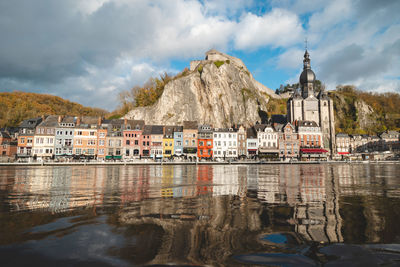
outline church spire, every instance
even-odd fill
[[[307,98],[309,96],[314,95],[314,88],[315,75],[313,71],[311,69],[310,60],[310,56],[307,49],[305,51],[303,62],[303,71],[300,76],[300,83],[302,91],[302,94],[303,98]]]

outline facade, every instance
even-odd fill
[[[250,127],[246,129],[246,137],[247,137],[246,141],[247,155],[248,158],[254,158],[258,156],[258,145],[259,147],[257,133],[254,127]]]
[[[152,125],[151,128],[151,150],[150,154],[153,159],[162,159],[163,157],[163,141],[164,131],[164,127],[160,125]]]
[[[333,106],[333,101],[328,96],[326,92],[322,89],[317,96],[314,90],[315,75],[311,68],[309,54],[307,50],[304,55],[303,66],[303,71],[300,76],[301,95],[297,90],[288,100],[287,105],[288,122],[296,125],[296,121],[313,121],[321,128],[322,134],[322,146],[330,151],[330,155],[336,154],[335,150],[336,146],[335,141],[335,124]]]
[[[297,129],[299,141],[300,149],[300,155],[303,160],[314,158],[312,159],[326,159],[328,151],[323,148],[322,137],[322,133],[320,128],[315,121],[297,121]]]
[[[213,156],[213,131],[210,125],[200,125],[198,130],[197,151],[197,156],[200,160],[203,159],[211,159]]]
[[[288,123],[282,127],[278,127],[279,133],[279,158],[284,160],[289,159],[297,159],[299,156],[299,142],[295,127],[290,123]]]
[[[197,157],[197,147],[198,129],[198,125],[197,121],[184,121],[183,124],[183,152],[187,158],[192,159],[198,158]]]
[[[109,122],[108,120],[104,120],[100,118],[99,117],[97,132],[97,159],[100,160],[105,160],[107,153],[107,140],[108,126]]]
[[[72,157],[73,155],[73,146],[74,130],[76,119],[71,116],[58,116],[58,124],[55,130],[55,148],[54,150],[55,158],[59,158]]]
[[[181,126],[175,126],[174,129],[173,137],[174,139],[174,155],[180,156],[183,155],[183,127]]]
[[[141,141],[142,145],[142,157],[150,157],[151,147],[151,129],[152,129],[151,125],[145,125],[143,129]]]
[[[213,157],[216,158],[237,158],[238,156],[237,152],[238,148],[237,143],[238,145],[238,135],[236,131],[232,128],[228,128],[230,129],[214,129],[213,136]]]
[[[34,140],[35,131],[38,124],[39,125],[42,121],[42,117],[37,117],[39,118],[34,118],[25,120],[20,123],[19,127],[18,142],[17,157],[20,158],[32,158],[33,154],[32,151]]]
[[[145,124],[143,120],[129,120],[125,119],[124,121],[123,140],[123,146],[125,147],[124,152],[124,158],[127,159],[135,158],[139,158],[143,155],[142,149],[143,151],[142,139],[143,139],[142,135],[144,128]]]
[[[53,158],[54,153],[55,135],[55,128],[58,127],[58,116],[51,115],[44,119],[42,117],[42,122],[37,126],[34,138],[33,150],[34,158],[41,159],[41,160]]]
[[[173,126],[166,126],[164,127],[163,146],[163,157],[172,157],[174,154],[174,133],[175,127]]]
[[[387,151],[400,151],[400,136],[399,132],[395,131],[386,131],[380,135],[380,137],[382,141],[382,150]]]
[[[240,125],[237,132],[238,140],[238,157],[246,157],[247,155],[247,140],[246,135],[247,133],[245,127],[241,126]]]
[[[351,150],[350,143],[350,137],[348,134],[344,133],[338,133],[336,136],[336,141],[337,151],[338,155],[346,155],[350,154]]]
[[[106,140],[106,146],[107,154],[105,158],[108,160],[121,160],[123,156],[123,150],[124,148],[123,143],[124,139],[123,135],[124,125],[124,120],[112,120],[108,125],[108,130]]]
[[[0,157],[9,158],[13,158],[16,156],[17,152],[17,141],[14,141],[8,133],[4,131],[0,131]]]
[[[97,139],[98,139],[97,135],[98,119],[94,117],[83,116],[85,117],[76,117],[76,124],[73,139],[73,153],[75,157],[90,159],[95,159],[97,156]]]
[[[256,127],[257,131],[257,137],[259,146],[258,149],[258,153],[259,157],[266,158],[279,158],[278,141],[279,135],[271,125],[265,125],[261,124]]]

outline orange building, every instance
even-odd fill
[[[20,123],[19,128],[18,141],[18,145],[17,154],[18,158],[29,158],[33,156],[32,151],[36,126],[40,124],[42,122],[43,118],[39,117],[38,118],[34,118],[25,120]]]
[[[94,159],[97,155],[97,146],[98,132],[97,134],[98,119],[95,117],[78,117],[76,122],[76,126],[74,132],[74,140],[73,145],[74,143],[73,153],[77,158],[77,156],[84,157],[90,159]]]
[[[211,159],[213,156],[213,133],[212,129],[210,125],[201,125],[199,128],[198,134],[197,151],[197,156],[200,160],[203,159]]]

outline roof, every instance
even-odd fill
[[[164,129],[164,135],[173,135],[174,131],[174,127],[176,126],[165,126]]]
[[[58,125],[58,115],[49,115],[49,116],[37,126],[41,127],[57,127]]]
[[[70,116],[63,116],[61,120],[61,123],[75,123],[76,121],[76,117]]]
[[[196,121],[184,121],[183,124],[183,128],[186,129],[192,129],[197,130],[198,128],[198,122]]]
[[[127,120],[127,125],[129,125],[132,130],[143,130],[144,128],[145,123],[144,120]]]
[[[250,127],[246,129],[247,138],[257,138],[257,134],[255,129],[254,127]]]
[[[29,128],[33,129],[34,128],[39,124],[42,122],[42,118],[40,117],[36,117],[38,118],[32,118],[24,120],[20,123],[19,127],[22,128]]]
[[[163,129],[164,131],[164,126],[160,125],[151,125],[151,134],[154,135],[162,135],[164,134]]]
[[[349,137],[349,135],[345,133],[339,133],[335,136],[338,137]]]
[[[79,123],[84,124],[97,124],[98,122],[98,117],[90,116],[82,116],[81,118],[81,122]]]
[[[151,135],[152,127],[151,125],[145,125],[143,129],[143,130],[142,134],[145,135]]]
[[[174,132],[183,132],[183,126],[174,126]]]
[[[8,133],[4,131],[0,131],[0,137],[7,138],[11,138],[9,134]]]

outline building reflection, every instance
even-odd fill
[[[385,207],[386,199],[400,198],[399,181],[395,178],[399,168],[388,165],[309,164],[289,165],[219,165],[181,166],[167,165],[161,166],[55,167],[15,168],[12,173],[0,176],[1,188],[8,191],[7,200],[14,211],[28,210],[32,212],[42,210],[58,213],[76,209],[112,208],[113,212],[110,216],[117,218],[108,222],[113,225],[144,226],[150,233],[153,228],[163,232],[160,248],[149,264],[175,261],[185,263],[192,262],[213,264],[213,260],[230,255],[236,251],[266,251],[270,248],[257,241],[260,234],[279,232],[293,233],[298,240],[322,242],[361,242],[352,236],[366,236],[368,242],[381,242],[390,227],[388,219],[395,219]],[[360,219],[364,221],[364,225],[357,224]]]

